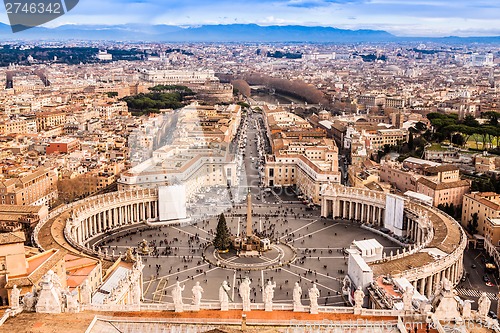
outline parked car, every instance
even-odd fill
[[[487,275],[483,275],[483,281],[485,282],[489,282],[490,280],[488,276]]]
[[[491,310],[488,312],[488,316],[494,319],[497,319],[497,314],[492,310]]]

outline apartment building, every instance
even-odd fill
[[[0,180],[0,203],[3,205],[45,205],[49,206],[53,200],[57,199],[57,190],[56,186],[57,180],[57,175],[54,169],[41,167],[33,171],[18,176],[14,178]]]
[[[482,236],[491,235],[494,230],[500,230],[497,221],[500,217],[500,194],[492,192],[473,192],[468,194],[464,195],[462,210],[462,216],[461,223],[464,228],[466,228],[468,224],[472,219],[473,215],[477,212],[478,220],[478,234]],[[496,238],[499,235],[495,235]]]
[[[363,137],[367,140],[367,144],[368,148],[375,150],[382,149],[386,145],[396,145],[402,142],[407,142],[408,140],[409,132],[405,129],[380,129],[375,132],[364,132]]]
[[[33,134],[37,133],[37,123],[35,118],[26,118],[24,119],[14,119],[2,121],[0,123],[0,135],[19,134]]]
[[[331,183],[340,183],[341,175],[338,168],[338,148],[334,140],[326,138],[326,132],[318,128],[314,128],[302,118],[278,108],[274,109],[264,108],[265,118],[265,124],[272,140],[272,146],[273,154],[265,157],[264,184],[268,186],[287,186],[296,185],[308,200],[319,205],[321,185]]]
[[[49,129],[63,125],[66,123],[66,115],[64,112],[56,111],[46,111],[42,112],[36,112],[37,128],[38,132],[44,131]]]
[[[169,85],[193,83],[217,82],[219,81],[215,74],[214,70],[190,70],[192,71],[184,70],[157,70],[139,69],[139,76],[141,80],[155,84],[162,84]]]
[[[423,177],[420,177],[417,181],[416,192],[433,198],[433,203],[436,207],[442,204],[453,204],[456,208],[462,205],[464,195],[469,192],[471,183],[469,180],[460,180],[459,170],[456,166],[450,165],[441,165],[437,166],[426,167],[423,171]]]
[[[394,188],[403,193],[407,191],[416,191],[417,183],[418,179],[423,176],[404,167],[403,167],[401,163],[390,161],[382,161],[380,168],[380,181],[388,183]]]

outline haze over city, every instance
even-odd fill
[[[288,25],[321,26],[335,27],[345,29],[368,29],[383,30],[398,36],[500,36],[500,3],[494,0],[470,1],[460,0],[456,1],[448,0],[431,1],[421,0],[299,0],[202,1],[198,0],[172,1],[150,0],[108,0],[104,1],[92,0],[82,0],[71,12],[47,24],[48,28],[63,25],[113,25],[144,24],[193,26],[200,25],[229,24]],[[8,23],[5,12],[1,12],[0,22]]]

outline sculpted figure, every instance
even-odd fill
[[[316,286],[315,282],[312,287],[312,288],[309,289],[310,310],[310,313],[313,314],[317,314],[318,312],[318,299],[320,295],[320,293]]]
[[[180,282],[177,281],[176,284],[173,289],[171,294],[172,294],[173,301],[175,305],[183,305],[182,296],[182,292],[184,291],[185,287],[185,286],[180,287]]]
[[[480,318],[486,318],[491,305],[491,300],[488,298],[486,293],[484,291],[478,301],[478,316],[479,314]]]
[[[251,291],[250,285],[251,283],[249,278],[248,277],[244,279],[240,285],[239,290],[239,294],[242,299],[243,303],[243,311],[250,311],[250,289]]]
[[[227,283],[227,281],[223,281],[223,282],[219,289],[219,300],[221,304],[221,311],[228,311],[228,305],[230,298],[229,294],[230,288]]]
[[[272,311],[272,303],[274,296],[274,288],[276,287],[276,283],[275,282],[273,283],[270,281],[269,280],[264,290],[263,298],[265,305],[265,311]]]
[[[196,282],[195,287],[194,285],[192,289],[193,297],[193,305],[199,307],[199,306],[201,302],[202,294],[204,291],[199,282]]]
[[[364,292],[363,292],[361,287],[358,287],[358,288],[354,293],[355,308],[361,308],[363,304],[363,301],[365,296]]]
[[[16,284],[15,286],[14,284],[11,294],[11,303],[10,305],[12,309],[16,309],[19,308],[20,304],[20,295],[21,289],[18,289]]]
[[[296,282],[293,291],[293,299],[294,311],[301,311],[303,310],[303,306],[301,302],[302,290],[298,282]]]
[[[404,311],[411,311],[412,309],[412,300],[414,292],[413,293],[413,288],[409,287],[407,287],[405,292],[403,294],[403,307]]]

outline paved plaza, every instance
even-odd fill
[[[353,240],[376,238],[384,247],[386,252],[396,251],[398,246],[387,239],[362,228],[355,223],[321,218],[318,209],[308,210],[301,204],[261,204],[253,207],[253,227],[255,231],[266,234],[271,238],[290,245],[295,251],[296,255],[291,262],[279,268],[267,269],[260,266],[248,269],[257,258],[243,259],[233,255],[226,259],[241,264],[241,268],[220,268],[204,260],[204,255],[208,245],[214,236],[218,219],[214,216],[196,224],[185,226],[165,226],[153,228],[143,227],[113,234],[104,240],[103,251],[106,247],[109,253],[125,253],[128,247],[136,248],[143,239],[149,242],[152,252],[142,258],[145,264],[144,273],[144,298],[146,302],[164,303],[173,301],[169,291],[179,281],[185,288],[183,293],[184,303],[191,303],[193,285],[198,281],[204,289],[202,302],[218,302],[218,290],[222,282],[226,279],[232,288],[231,297],[234,302],[241,302],[238,292],[238,287],[242,279],[248,276],[252,282],[251,302],[262,302],[262,290],[264,283],[270,280],[276,283],[274,302],[281,303],[292,303],[292,291],[295,282],[299,282],[303,290],[303,305],[308,303],[307,291],[315,281],[321,293],[319,304],[341,306],[345,304],[340,292],[341,282],[347,271],[347,259],[343,250],[349,247]],[[246,221],[244,204],[225,213],[227,224],[232,233],[243,232]]]

